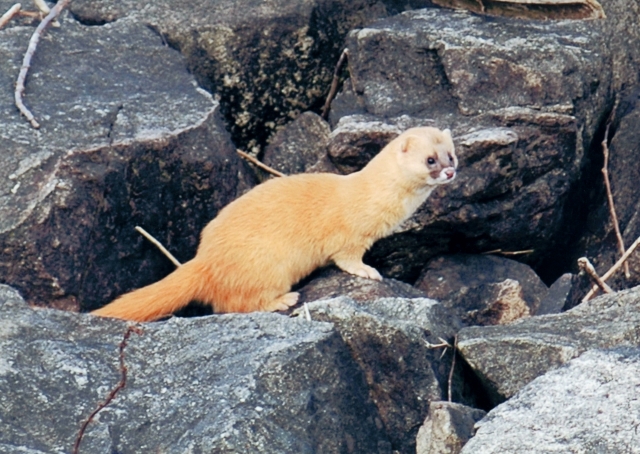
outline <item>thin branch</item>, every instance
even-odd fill
[[[25,82],[28,71],[31,65],[31,60],[36,50],[38,43],[46,28],[61,12],[65,7],[69,4],[70,0],[60,0],[51,10],[49,14],[40,23],[31,37],[27,51],[25,54],[20,72],[16,82],[15,95],[15,103],[17,107],[35,129],[40,127],[34,116],[24,104],[22,98],[25,88]]]
[[[16,3],[4,14],[0,17],[0,29],[6,25],[11,19],[19,13],[21,8],[21,4],[20,3]]]
[[[621,258],[600,278],[605,281],[610,277],[621,267],[640,244],[640,237],[638,237]],[[595,294],[598,288],[595,284],[592,288],[583,299],[582,302],[589,301]]]
[[[586,257],[582,257],[577,260],[579,268],[585,272],[591,279],[603,292],[608,293],[613,293],[613,291],[600,277],[597,273],[594,267]]]
[[[72,452],[73,454],[77,454],[83,437],[88,426],[92,421],[96,414],[99,412],[113,401],[119,391],[126,386],[128,368],[125,363],[125,350],[131,335],[134,332],[139,335],[144,334],[141,328],[130,324],[125,332],[122,340],[119,346],[119,364],[121,377],[118,383],[110,392],[104,402],[100,403],[84,422],[81,427],[75,441]]]
[[[484,255],[496,254],[500,254],[506,256],[512,256],[525,255],[533,253],[536,250],[532,249],[516,251],[504,251],[501,249],[497,249],[481,253]]]
[[[425,342],[427,346],[427,348],[431,349],[442,348],[450,348],[452,347],[450,343],[440,337],[438,337],[441,343],[439,344],[431,344],[430,342],[426,341]]]
[[[345,62],[348,57],[348,49],[344,49],[339,59],[334,71],[332,82],[328,96],[322,110],[321,115],[323,119],[327,120],[329,111],[330,109],[330,105],[336,94],[338,88],[340,75]]]
[[[137,231],[141,234],[148,240],[156,246],[176,267],[180,267],[181,263],[157,240],[145,230],[142,227],[136,226],[135,229]]]
[[[307,321],[312,321],[311,315],[308,306],[309,305],[305,302],[303,305],[305,317]]]
[[[260,168],[278,177],[282,177],[286,176],[286,175],[272,168],[261,162],[257,159],[243,151],[239,150],[236,150],[238,154],[242,157],[255,165]]]
[[[452,362],[449,374],[448,381],[448,401],[452,403],[452,383],[454,370],[456,361],[457,351],[457,346],[458,338],[457,333],[454,338],[453,355]]]
[[[625,251],[624,241],[620,229],[613,198],[611,188],[608,170],[609,152],[608,145],[607,143],[612,119],[615,115],[617,104],[617,100],[607,122],[607,123],[602,145],[604,160],[602,171],[605,185],[609,210],[617,240],[619,251],[621,255],[624,255]],[[625,276],[628,280],[630,276],[628,263],[624,262],[624,270]]]

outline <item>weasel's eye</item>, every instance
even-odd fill
[[[429,157],[427,160],[427,163],[430,165],[434,165],[436,162],[434,158],[433,157]]]
[[[449,155],[449,160],[452,164],[454,161],[454,160],[452,155]]]

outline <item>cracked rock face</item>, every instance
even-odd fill
[[[77,0],[70,5],[71,11],[83,22],[100,24],[124,17],[131,17],[148,24],[163,35],[171,46],[177,48],[186,58],[189,68],[202,86],[221,97],[225,119],[236,143],[250,149],[264,144],[277,126],[281,126],[309,108],[319,108],[324,101],[345,36],[350,29],[361,26],[372,20],[409,7],[418,7],[432,2],[424,0],[383,2],[368,0],[347,1],[321,0],[273,0],[257,2],[253,0],[228,0],[212,2],[189,0],[163,0],[142,4],[136,0],[114,1]]]
[[[577,452],[636,453],[640,452],[637,429],[640,424],[640,405],[636,395],[640,384],[640,350],[636,348],[618,348],[609,350],[591,350],[561,368],[548,373],[529,384],[512,399],[496,408],[477,424],[477,433],[462,450],[462,454],[508,454],[516,452],[539,454],[554,452]]]
[[[443,353],[441,349],[430,348],[429,343],[441,343],[440,338],[451,339],[456,325],[448,311],[435,301],[424,298],[381,298],[364,302],[358,302],[346,297],[308,303],[308,308],[312,319],[334,323],[337,330],[348,346],[354,359],[363,371],[369,388],[369,393],[379,412],[381,420],[388,434],[394,450],[405,453],[415,452],[415,443],[417,431],[428,411],[430,402],[442,400],[447,392],[447,379],[451,362],[450,350]],[[465,399],[459,383],[461,368],[459,366],[454,384],[456,399]]]
[[[104,453],[171,452],[345,452],[390,453],[390,446],[381,430],[377,412],[367,395],[365,382],[342,340],[329,324],[289,318],[275,314],[227,315],[188,319],[178,319],[140,326],[140,333],[132,332],[124,349],[122,343],[127,323],[48,309],[30,309],[10,287],[0,286],[0,419],[3,429],[0,433],[0,450],[12,453],[26,448],[35,453],[71,451],[82,424],[123,378],[122,364],[127,367],[126,384],[89,423],[80,444],[80,452]]]
[[[478,16],[466,12],[432,8],[407,12],[372,24],[349,34],[349,79],[332,106],[331,122],[337,130],[347,124],[360,124],[360,143],[375,143],[382,131],[391,130],[399,123],[419,123],[452,128],[460,161],[458,178],[449,186],[436,190],[402,232],[379,242],[370,253],[370,261],[387,276],[414,281],[420,270],[409,263],[423,263],[440,252],[534,249],[525,260],[546,273],[545,278],[557,277],[559,260],[546,258],[573,243],[585,217],[583,192],[591,182],[581,179],[583,170],[591,163],[589,153],[602,122],[622,87],[637,84],[640,35],[631,23],[639,17],[635,3],[621,0],[605,4],[608,20],[582,21],[534,21]],[[357,169],[349,159],[356,154],[343,147],[332,152],[331,157],[344,156],[344,162]],[[348,143],[358,143],[357,137],[351,137]],[[635,30],[630,33],[623,32],[625,27]]]
[[[492,401],[497,404],[511,397],[535,378],[558,367],[588,350],[598,348],[613,348],[623,346],[640,347],[640,334],[637,328],[640,324],[640,287],[600,297],[561,314],[532,317],[504,326],[478,327],[463,328],[459,333],[458,348],[465,360],[483,381]]]
[[[184,261],[193,257],[201,228],[226,204],[253,184],[253,178],[238,158],[220,119],[219,104],[195,84],[178,53],[162,45],[162,40],[147,27],[125,19],[102,27],[86,27],[66,17],[61,28],[50,30],[50,35],[41,42],[30,71],[25,101],[43,126],[36,132],[13,107],[13,93],[7,89],[0,91],[0,132],[4,150],[0,172],[0,279],[18,288],[30,303],[73,309],[89,309],[105,303],[120,293],[158,279],[173,268],[164,257],[133,230],[136,225],[144,227]],[[3,87],[12,87],[33,29],[29,27],[15,26],[0,31],[0,56],[5,63],[0,78]]]

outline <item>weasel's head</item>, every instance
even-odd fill
[[[400,166],[414,179],[418,180],[423,186],[432,186],[449,183],[455,179],[458,160],[455,154],[451,133],[449,129],[441,130],[431,127],[422,127],[407,130],[396,139],[400,143],[399,160]]]

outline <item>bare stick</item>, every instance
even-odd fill
[[[16,3],[4,14],[0,17],[0,29],[6,25],[11,19],[19,13],[21,8],[21,4],[20,3]]]
[[[243,151],[239,150],[236,150],[238,154],[242,157],[255,165],[260,168],[278,177],[282,177],[286,176],[286,175],[268,166],[261,162],[257,159]]]
[[[135,229],[137,231],[141,234],[148,240],[156,246],[176,267],[180,267],[181,263],[157,240],[145,230],[142,227],[136,226]]]
[[[628,258],[635,250],[640,244],[640,237],[638,237],[621,258],[600,278],[605,281],[615,273],[625,262]],[[583,299],[582,302],[589,301],[594,295],[598,288],[595,284],[592,288]]]
[[[308,306],[309,305],[305,302],[303,305],[305,317],[307,321],[312,321],[312,320]]]
[[[603,141],[602,142],[604,161],[602,170],[606,191],[609,210],[617,240],[619,251],[621,255],[624,255],[625,251],[624,241],[621,233],[613,199],[610,182],[608,171],[609,150],[607,145],[610,126],[611,126],[611,117],[607,123]],[[628,280],[630,276],[628,263],[624,262],[624,270],[625,276]],[[615,114],[616,106],[614,106],[611,115],[612,118]]]
[[[322,110],[321,115],[323,119],[327,120],[329,111],[330,109],[330,105],[336,94],[338,88],[340,75],[343,66],[348,57],[348,49],[344,49],[339,59],[334,71],[331,87],[325,103]]]
[[[578,258],[578,265],[581,270],[585,271],[592,280],[603,292],[608,293],[613,293],[613,291],[600,277],[597,273],[594,267],[589,260],[585,257]]]
[[[83,437],[88,426],[92,421],[96,414],[111,403],[119,391],[126,386],[128,368],[125,363],[125,349],[132,333],[134,332],[139,335],[143,335],[143,331],[138,327],[130,325],[125,332],[122,340],[119,346],[119,362],[121,378],[118,383],[110,392],[104,402],[100,403],[84,422],[81,427],[76,439],[72,452],[73,454],[77,454]]]
[[[31,60],[35,52],[38,43],[46,28],[61,12],[65,7],[69,4],[70,0],[60,0],[51,10],[38,26],[30,39],[29,45],[24,57],[21,69],[16,83],[15,94],[15,103],[17,107],[35,129],[40,127],[33,114],[28,110],[21,99],[25,89],[25,82],[28,71],[31,65]]]
[[[430,342],[426,341],[425,342],[427,346],[427,348],[431,349],[442,348],[446,348],[453,347],[448,342],[440,337],[438,337],[441,343],[439,344],[431,344]]]
[[[500,254],[506,256],[512,256],[525,255],[533,253],[536,250],[532,249],[516,251],[504,251],[501,249],[497,249],[481,253],[484,255],[495,254]]]
[[[454,338],[453,355],[452,362],[449,374],[448,381],[448,401],[452,403],[452,383],[454,370],[456,361],[457,351],[457,346],[458,338],[457,333]]]

